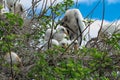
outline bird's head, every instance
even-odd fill
[[[60,41],[60,46],[65,49],[66,47],[67,49],[68,44],[67,39],[62,39],[64,40]]]
[[[85,29],[85,24],[84,24],[82,15],[80,11],[78,10],[80,9],[70,9],[66,11],[65,14],[65,15],[61,21],[61,25],[65,27],[69,32],[69,36],[71,40],[77,38],[78,38],[79,45],[81,45],[82,40],[84,33],[83,33]]]
[[[75,41],[74,42],[74,50],[78,50],[79,48],[79,44],[77,40]]]
[[[62,35],[62,33],[68,35],[67,29],[62,26],[58,26],[57,31],[61,33]]]
[[[21,15],[24,11],[23,5],[18,1],[20,0],[6,0],[7,6],[10,12],[17,14],[20,14]]]
[[[14,9],[16,10],[13,12],[21,15],[24,11],[23,5],[20,3],[15,3],[14,7],[16,7]]]
[[[11,59],[12,59],[12,63],[17,66],[19,67],[23,67],[21,59],[15,52],[10,52],[12,53],[6,53],[6,56],[5,54],[4,58],[7,63],[11,63]],[[10,56],[11,56],[11,57],[10,58]]]
[[[77,13],[76,15],[77,12],[76,9],[70,9],[68,10],[67,10],[64,17],[63,17],[61,21],[61,25],[65,27],[70,33],[76,34],[76,30],[78,30],[78,26],[76,17]]]

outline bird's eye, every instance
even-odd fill
[[[63,48],[65,47],[65,43],[63,43],[61,44]]]
[[[12,11],[11,7],[10,9],[9,7],[9,11]]]
[[[7,26],[10,24],[6,23],[4,24]]]
[[[14,8],[16,5],[16,3],[14,3]]]
[[[68,35],[70,33],[68,29],[67,30]]]
[[[10,5],[10,7],[13,7],[13,5]]]
[[[65,17],[61,20],[61,25],[65,25],[65,22],[67,22],[67,16],[63,16]]]
[[[64,32],[65,31],[63,28],[60,30]]]
[[[64,18],[64,21],[67,21],[68,20],[66,15]]]
[[[23,8],[24,7],[20,6],[20,11],[23,12]]]

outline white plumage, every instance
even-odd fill
[[[52,30],[53,29],[48,29],[46,30],[44,39],[47,41],[48,41],[50,37],[51,35],[51,38],[56,40],[59,41],[60,41],[67,36],[67,30],[62,26],[58,25],[57,28]],[[51,34],[52,31],[52,36]]]
[[[47,50],[49,45],[49,48],[53,48],[55,46],[59,46],[59,42],[57,40],[53,39],[52,40],[51,38],[50,43],[48,46],[48,41],[44,41],[46,42],[42,45],[45,45],[43,50]]]
[[[52,29],[47,29],[45,33],[45,38],[44,36],[45,41],[48,41],[50,39],[50,35],[53,39],[53,36],[56,32],[57,31],[53,29],[53,32]],[[52,34],[51,36],[51,32],[52,30]]]
[[[64,38],[63,40],[60,41],[59,43],[60,43],[60,45],[61,47],[66,48],[70,45],[72,46],[69,47],[70,50],[78,50],[79,47],[78,42],[77,40],[75,41],[74,40],[68,40]],[[74,42],[73,41],[74,41]],[[73,43],[72,43],[73,42]],[[71,44],[72,44],[72,45]]]
[[[5,5],[5,1],[4,0],[0,0],[0,6],[4,7]]]
[[[61,44],[63,42],[63,39],[67,36],[67,30],[64,27],[59,25],[57,27],[56,29],[53,29],[53,30],[52,29],[47,29],[45,33],[45,37],[44,37],[45,43],[46,45],[45,45],[45,49],[47,49],[48,48],[48,41],[49,41],[49,39],[50,39],[50,45],[49,46],[52,47],[53,45],[56,45],[56,46],[63,45]],[[51,35],[51,31],[52,31],[52,35]],[[51,36],[51,39],[50,39],[50,36]],[[66,42],[66,45],[67,45],[67,42]],[[67,41],[67,40],[66,41]]]
[[[2,10],[1,8],[0,13],[1,14],[7,13],[7,10],[5,8],[5,1],[4,0],[0,0],[0,6],[2,6]]]
[[[59,42],[57,40],[53,39],[52,38],[51,42],[52,46],[56,45],[54,46],[59,46]]]
[[[59,42],[60,41],[68,35],[66,34],[68,34],[66,29],[62,26],[58,25],[56,29],[56,33],[53,35],[53,38],[57,40]]]
[[[69,40],[67,41],[68,45],[71,45],[70,48],[71,50],[78,50],[79,47],[79,45],[77,40],[74,41],[74,40]],[[72,45],[71,44],[72,44]]]
[[[14,13],[17,14],[22,15],[22,14],[24,11],[23,5],[19,2],[15,4],[15,8]]]
[[[10,12],[11,11],[12,11],[14,7],[14,4],[19,0],[6,0],[7,6]]]
[[[70,38],[72,40],[76,38],[78,36],[79,36],[78,41],[80,45],[81,45],[81,44],[83,37],[83,30],[85,29],[85,25],[83,21],[83,18],[81,12],[77,9],[71,9],[67,10],[64,17],[61,22],[62,22],[61,25],[62,25],[66,28],[68,29]]]
[[[23,5],[18,1],[20,0],[6,0],[7,6],[10,12],[17,14],[22,15],[22,14],[24,11]]]
[[[79,45],[77,39],[74,43],[74,48],[73,46],[74,50],[78,50],[79,49]]]
[[[111,34],[116,33],[120,33],[120,24],[116,24],[110,25],[112,24],[106,24],[108,25],[104,25],[102,28],[102,32],[106,32]]]
[[[2,5],[3,1],[4,0],[0,0],[0,5]]]
[[[4,59],[8,62],[6,63],[11,63],[11,59],[12,57],[12,64],[18,65],[22,66],[22,63],[20,58],[15,52],[11,52],[11,58],[10,57],[10,53],[7,53],[4,57]]]
[[[4,8],[1,9],[1,14],[8,13],[6,9]]]
[[[61,47],[63,48],[67,48],[68,44],[68,40],[64,38],[65,39],[63,39],[59,42]]]

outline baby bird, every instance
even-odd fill
[[[68,44],[68,40],[64,38],[64,39],[59,42],[61,47],[65,49],[67,48]]]
[[[55,46],[59,46],[59,42],[57,40],[53,39],[52,40],[51,38],[50,43],[48,46],[48,41],[45,41],[44,45],[45,45],[43,50],[47,50],[49,45],[49,48],[53,48]]]
[[[6,9],[4,8],[2,8],[1,11],[0,15],[1,14],[3,14],[7,13]]]
[[[7,53],[4,57],[4,58],[7,63],[11,63],[11,59],[12,59],[12,64],[14,64],[14,65],[22,67],[22,65],[23,67],[22,62],[20,58],[15,52],[10,52],[12,53]],[[10,56],[11,54],[11,57]]]
[[[79,49],[79,43],[78,43],[78,40],[75,40],[75,41],[74,40],[69,40],[67,42],[68,43],[68,47],[70,45],[69,49],[70,48],[70,50],[75,51]],[[73,42],[74,41],[74,42]]]
[[[79,44],[77,40],[74,42],[74,48],[73,46],[74,50],[75,51],[79,49]]]
[[[7,6],[9,10],[9,12],[11,12],[15,14],[19,14],[21,16],[23,14],[24,10],[23,5],[17,0],[7,0],[6,3],[7,1]]]
[[[68,34],[66,29],[62,26],[58,26],[56,29],[56,32],[53,36],[53,38],[57,40],[58,42],[62,40],[63,40],[63,38],[67,37]]]
[[[69,32],[70,41],[71,40],[72,40],[78,37],[78,39],[77,39],[79,43],[80,46],[82,42],[84,37],[83,38],[84,34],[84,32],[83,34],[85,27],[85,25],[83,21],[84,19],[80,11],[78,10],[80,9],[70,9],[66,11],[65,14],[65,15],[61,21],[61,25],[65,27]]]
[[[14,9],[14,6],[18,0],[6,0],[7,6],[10,12]]]
[[[45,41],[48,41],[50,37],[51,36],[52,36],[53,39],[53,36],[56,32],[57,31],[53,29],[53,32],[52,29],[47,29],[45,33],[45,38],[44,36]],[[51,35],[51,31],[52,31],[52,35]]]

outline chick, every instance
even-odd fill
[[[52,38],[53,36],[56,32],[57,31],[53,29],[53,32],[52,29],[47,29],[45,33],[45,38],[44,36],[45,41],[48,41],[51,35]],[[51,34],[52,31],[52,36]]]
[[[68,44],[68,40],[64,38],[64,39],[59,42],[61,47],[65,49],[66,47],[67,49]]]
[[[50,42],[50,44],[48,44],[48,41],[44,41],[46,42],[42,45],[44,45],[44,49],[42,50],[47,50],[49,45],[49,48],[53,48],[55,46],[59,46],[59,42],[57,40],[53,39],[51,39]]]
[[[79,44],[77,40],[74,42],[74,51],[78,50],[79,48]]]
[[[83,32],[85,28],[86,27],[84,22],[83,21],[84,19],[81,13],[82,12],[78,10],[80,9],[68,9],[65,13],[65,15],[61,21],[61,25],[65,27],[69,32],[70,41],[71,40],[72,40],[76,38],[77,36],[78,38],[79,45],[81,45],[83,38],[84,33]]]
[[[4,57],[4,58],[7,63],[11,64],[11,60],[12,58],[12,64],[16,65],[17,66],[21,66],[22,68],[23,64],[22,66],[22,62],[20,58],[15,52],[10,52],[12,53],[7,53]],[[11,57],[10,56],[11,54]]]
[[[18,1],[20,0],[6,0],[7,6],[9,10],[9,12],[11,12],[15,14],[19,14],[21,17],[24,11],[23,5]]]
[[[62,40],[68,35],[67,31],[64,27],[60,26],[59,25],[56,29],[56,33],[54,34],[53,38],[57,40],[58,42]]]

